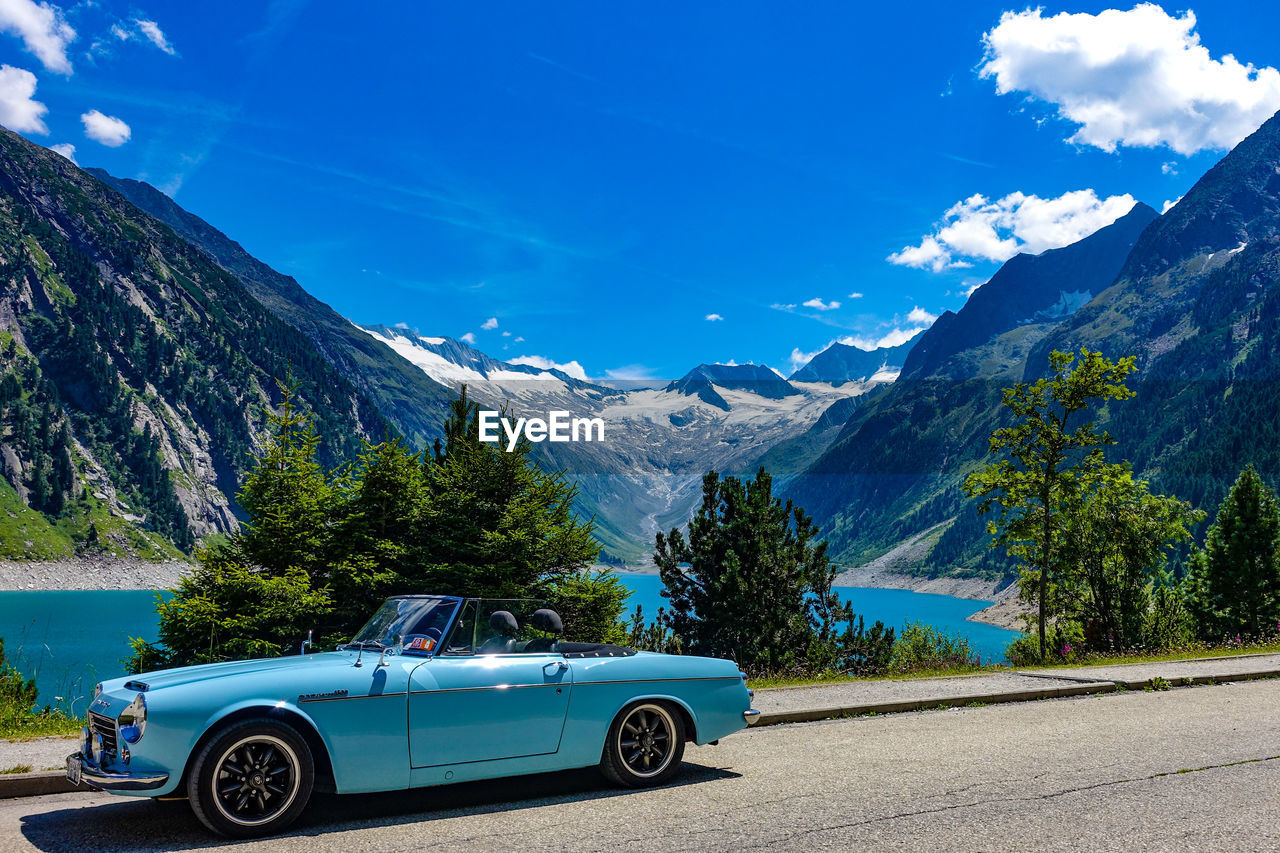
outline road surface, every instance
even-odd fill
[[[235,845],[238,851],[499,851],[866,850],[1280,850],[1280,680],[1149,692],[1132,692],[1070,699],[838,720],[751,730],[726,739],[717,747],[690,748],[678,783],[658,790],[620,791],[605,786],[592,770],[392,794],[318,798],[286,836]],[[85,851],[200,850],[220,847],[183,805],[130,801],[102,795],[71,794],[0,802],[0,850]]]

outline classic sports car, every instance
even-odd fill
[[[142,797],[187,797],[196,815],[210,830],[237,838],[278,832],[299,816],[314,789],[351,793],[414,788],[597,765],[612,781],[629,787],[661,784],[677,773],[687,741],[706,745],[743,728],[756,716],[743,675],[729,660],[639,652],[617,646],[557,641],[562,628],[560,616],[529,601],[468,599],[444,596],[399,596],[388,599],[352,641],[334,652],[184,667],[102,682],[91,704],[82,751],[67,757],[67,777],[105,791]]]

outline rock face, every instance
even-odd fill
[[[0,392],[5,430],[1,444],[12,491],[0,493],[7,510],[0,518],[0,552],[13,558],[82,551],[157,556],[190,546],[200,536],[233,528],[237,483],[264,431],[264,408],[280,400],[276,380],[288,376],[297,387],[301,406],[315,413],[326,463],[355,457],[362,436],[381,436],[390,427],[375,405],[324,358],[307,338],[269,311],[230,273],[101,181],[57,155],[7,131],[0,132]]]
[[[1001,422],[1001,388],[1044,375],[1049,351],[1091,348],[1113,358],[1136,355],[1139,372],[1128,383],[1137,397],[1109,406],[1097,416],[1118,442],[1112,458],[1129,459],[1154,488],[1212,511],[1242,466],[1251,462],[1274,484],[1280,474],[1280,265],[1280,117],[1273,117],[1207,173],[1177,205],[1158,218],[1140,206],[1105,230],[1056,252],[1010,260],[957,314],[943,317],[912,350],[899,382],[863,400],[831,447],[791,484],[791,493],[831,535],[829,544],[836,558],[860,563],[955,517],[915,568],[931,572],[982,571],[995,576],[1011,569],[986,545],[985,521],[959,490],[963,475],[985,460],[988,436]],[[1076,306],[1082,293],[1092,294],[1085,304]]]

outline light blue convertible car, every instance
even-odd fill
[[[187,797],[198,818],[213,831],[237,838],[278,832],[298,817],[315,789],[349,793],[396,790],[598,765],[609,779],[626,786],[660,785],[677,773],[687,741],[705,745],[745,727],[756,716],[742,672],[729,660],[639,652],[615,646],[557,641],[562,628],[560,616],[529,601],[469,599],[444,596],[399,596],[388,599],[353,641],[333,652],[177,668],[103,682],[91,704],[82,751],[67,757],[68,778],[112,793],[148,797]]]

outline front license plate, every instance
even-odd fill
[[[69,781],[73,784],[80,785],[82,777],[82,766],[77,756],[72,756],[67,758],[66,770],[66,774]]]

